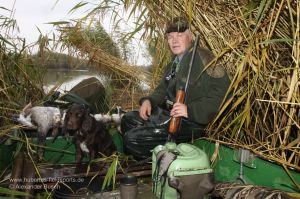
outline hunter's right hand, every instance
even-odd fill
[[[151,103],[148,99],[144,101],[143,102],[139,110],[139,114],[142,119],[144,120],[148,120],[148,119],[151,114]]]

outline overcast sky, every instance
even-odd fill
[[[57,21],[61,21],[80,18],[84,15],[88,8],[87,6],[81,8],[74,13],[68,13],[74,6],[78,4],[82,0],[0,0],[0,7],[4,7],[8,9],[13,10],[13,18],[16,19],[19,29],[19,33],[14,33],[26,39],[26,43],[29,44],[36,42],[40,34],[37,29],[37,26],[44,35],[52,33],[54,29],[52,25],[46,23]],[[137,64],[142,65],[149,64],[149,60],[145,60],[143,57],[139,56],[142,53],[138,52],[134,53],[138,58]],[[7,16],[10,16],[10,12],[1,9],[0,14]],[[111,31],[109,29],[110,25],[109,23],[106,24],[102,24],[108,33]],[[137,47],[136,49],[141,49]],[[51,35],[48,36],[51,38]]]
[[[37,41],[39,34],[37,28],[38,26],[43,34],[48,34],[53,30],[53,26],[45,23],[51,22],[65,20],[72,18],[78,18],[84,15],[79,13],[67,14],[80,0],[27,0],[0,0],[0,5],[8,9],[13,10],[14,15],[13,18],[17,20],[17,23],[20,31],[19,34],[22,37],[26,38],[27,43],[29,43]],[[5,16],[9,16],[11,13],[2,11],[0,12],[5,13]]]

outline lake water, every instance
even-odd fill
[[[68,91],[73,87],[83,80],[91,77],[95,77],[101,82],[104,87],[107,83],[107,77],[98,73],[96,72],[98,71],[80,70],[75,70],[55,69],[48,69],[48,70],[44,78],[44,89],[45,93],[48,93],[54,86],[59,87],[56,89],[62,93],[66,91]],[[150,86],[148,85],[144,82],[140,82],[140,88],[145,91],[150,89]]]
[[[102,75],[96,73],[96,72],[85,70],[74,70],[54,69],[48,69],[48,70],[44,78],[44,89],[46,93],[48,93],[50,89],[51,89],[56,86],[58,91],[63,92],[68,91],[77,84],[83,80],[88,78],[91,77],[95,77],[100,80],[100,81],[104,86],[105,82],[105,77]]]

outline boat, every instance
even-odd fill
[[[224,189],[229,190],[245,187],[249,190],[249,187],[253,187],[257,190],[259,189],[267,193],[279,193],[284,194],[288,198],[299,197],[300,172],[294,168],[290,168],[280,165],[273,161],[265,159],[244,148],[228,145],[221,142],[210,140],[207,138],[203,138],[194,141],[192,144],[206,153],[211,163],[211,168],[213,169],[216,186],[221,187],[217,192]],[[57,179],[77,179],[84,178],[82,185],[92,186],[91,190],[85,190],[84,194],[91,191],[91,194],[104,194],[101,190],[106,174],[110,167],[109,165],[100,167],[87,163],[81,165],[80,171],[76,168],[75,159],[75,147],[73,143],[69,142],[63,137],[59,136],[54,142],[52,137],[47,137],[43,164],[37,164],[36,167],[40,169],[40,177],[49,179],[43,183],[53,184],[57,183]],[[2,173],[10,168],[13,170],[17,163],[13,164],[16,151],[18,147],[17,143],[11,139],[7,139],[0,147],[0,169]],[[146,163],[132,169],[131,172],[138,177],[151,180],[151,165]],[[152,197],[156,198],[152,192],[152,183],[144,183],[139,186],[143,188],[142,192],[147,194]],[[108,199],[113,195],[120,194],[116,187],[105,192]],[[124,170],[115,170],[116,178],[116,186],[119,180],[124,174]],[[95,183],[85,183],[91,179],[96,180]],[[58,192],[59,198],[65,193]],[[100,180],[94,176],[100,176]],[[95,185],[99,191],[95,191]]]

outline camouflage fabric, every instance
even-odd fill
[[[294,199],[286,193],[279,190],[277,190],[265,187],[259,186],[249,185],[245,185],[234,183],[217,183],[214,190],[212,194],[214,198],[215,197],[226,199]]]

